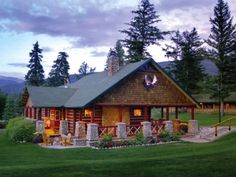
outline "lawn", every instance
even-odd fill
[[[195,119],[198,120],[200,126],[209,126],[219,122],[219,120],[218,113],[196,113],[195,115]],[[179,114],[179,119],[184,120],[188,121],[187,120],[191,119],[190,117],[190,113],[183,113]],[[222,121],[232,117],[236,117],[236,115],[228,114],[227,114],[223,116],[221,120],[222,120]],[[235,122],[234,120],[233,125],[236,125],[236,121]]]
[[[88,148],[59,150],[45,149],[33,144],[15,144],[8,141],[1,132],[0,137],[0,176],[19,177],[19,176],[26,177],[44,177],[51,176],[60,177],[62,176],[67,177],[78,176],[85,177],[89,176],[104,177],[110,177],[114,176],[121,177],[129,177],[133,176],[138,177],[150,177],[154,176],[163,177],[197,177],[202,176],[211,177],[233,177],[236,173],[236,133],[233,133],[220,139],[212,143],[202,144],[182,143],[165,145],[161,145],[145,147],[133,147],[121,149],[107,150],[95,150]]]

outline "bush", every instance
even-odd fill
[[[7,124],[7,121],[3,120],[0,120],[0,129],[5,129]]]
[[[135,138],[136,144],[143,144],[147,142],[147,140],[144,136],[142,132],[140,132],[136,134]]]
[[[9,139],[15,142],[21,143],[24,142],[30,142],[32,141],[33,133],[35,132],[35,128],[33,123],[21,117],[17,117],[17,118],[10,119],[8,124],[7,125],[6,129],[6,133]]]
[[[171,136],[169,132],[165,130],[161,131],[158,135],[158,136],[160,139],[160,141],[165,142],[171,141]]]
[[[171,141],[179,141],[180,139],[180,134],[179,133],[175,133],[171,135]]]
[[[43,138],[42,133],[36,132],[33,134],[32,142],[37,144],[38,143],[42,143],[43,142]]]
[[[107,147],[112,147],[113,143],[112,142],[112,135],[110,134],[106,134],[104,135],[103,135],[100,141],[99,146],[104,148]]]

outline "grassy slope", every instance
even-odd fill
[[[13,177],[16,176],[32,176],[36,177],[57,176],[57,177],[64,176],[68,177],[73,176],[94,176],[98,177],[115,176],[119,177],[142,176],[153,177],[151,176],[180,177],[209,176],[220,177],[226,176],[228,177],[235,176],[236,172],[236,134],[234,133],[223,138],[215,142],[206,144],[196,144],[184,143],[165,145],[161,145],[149,147],[135,147],[122,149],[106,150],[79,149],[53,150],[41,148],[39,146],[30,144],[14,144],[8,141],[0,134],[0,177],[9,176]]]

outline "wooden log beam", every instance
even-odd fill
[[[192,106],[191,111],[191,119],[194,120],[195,118],[194,106],[193,108]]]
[[[166,107],[166,120],[169,120],[169,107]]]

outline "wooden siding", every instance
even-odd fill
[[[155,105],[166,106],[170,105],[175,106],[194,106],[194,104],[172,83],[163,75],[159,71],[151,72],[142,72],[140,71],[131,76],[126,79],[120,84],[110,90],[100,98],[97,102],[98,105],[119,105],[117,104],[124,105]],[[144,80],[146,73],[153,78],[155,74],[158,80],[157,85],[152,88],[148,89],[144,86]]]
[[[68,120],[68,124],[69,132],[74,133],[75,125],[75,109],[66,109],[66,119]]]

